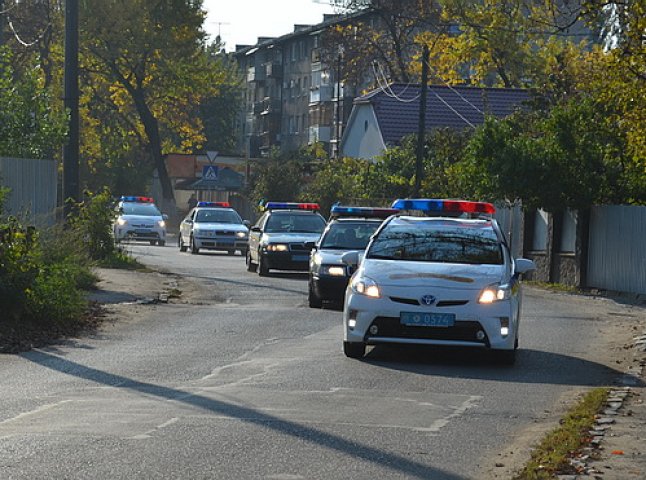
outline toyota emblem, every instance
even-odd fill
[[[429,306],[433,305],[436,301],[436,297],[432,295],[425,295],[421,297],[420,302],[423,305]]]

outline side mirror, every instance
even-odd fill
[[[258,233],[262,233],[262,231],[260,227],[256,226],[252,227],[251,227],[250,231],[253,232]]]
[[[251,224],[252,223],[248,220],[243,220],[243,225],[244,225],[248,228],[250,228]]]
[[[532,271],[536,270],[536,264],[531,260],[523,258],[519,258],[515,260],[515,270],[514,274],[517,275],[526,273]]]
[[[168,214],[162,214],[162,217],[164,221],[167,221],[169,218]]]
[[[193,223],[194,222],[190,219],[186,219],[183,221],[187,224],[192,225]]]
[[[346,265],[356,268],[359,264],[363,256],[362,252],[356,251],[351,251],[344,253],[341,257],[341,261]]]
[[[311,250],[315,250],[316,248],[316,243],[311,241],[309,242],[305,242],[304,245],[306,249]]]

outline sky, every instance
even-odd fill
[[[207,13],[204,29],[214,40],[219,31],[227,51],[235,51],[235,44],[252,45],[257,43],[257,37],[277,37],[293,32],[293,24],[313,24],[322,23],[324,13],[334,13],[334,9],[323,0],[203,0],[203,6]]]

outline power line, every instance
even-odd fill
[[[434,66],[429,63],[431,62],[426,62],[431,69],[432,67],[436,74],[445,84],[448,88],[462,99],[466,103],[471,106],[479,113],[485,116],[485,113],[474,104],[467,99],[454,88],[450,84],[450,83],[443,79],[438,70]]]

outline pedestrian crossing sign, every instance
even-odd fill
[[[218,176],[218,167],[214,165],[208,165],[210,166],[205,166],[203,167],[202,178],[206,180],[217,180]]]

